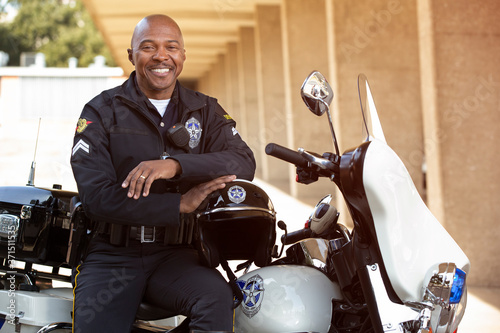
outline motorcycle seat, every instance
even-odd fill
[[[142,301],[136,314],[136,319],[146,321],[151,321],[163,319],[175,316],[178,314],[160,307],[149,304]]]

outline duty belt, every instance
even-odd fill
[[[183,214],[181,214],[181,226],[177,228],[169,228],[161,226],[152,226],[130,225],[116,224],[103,222],[99,222],[94,230],[96,235],[104,235],[109,237],[109,243],[118,246],[129,246],[130,242],[151,243],[161,243],[171,245],[188,244],[192,244],[194,231],[194,223],[185,223],[191,221],[185,218]]]
[[[105,235],[109,236],[109,240],[112,245],[123,246],[128,246],[130,240],[138,241],[141,243],[165,242],[165,227],[153,226],[140,226],[124,225],[108,223],[100,223],[96,231],[98,235]]]
[[[155,226],[130,226],[130,235],[129,239],[134,239],[139,241],[142,243],[152,243],[156,241],[157,229]],[[160,240],[163,241],[163,239]]]

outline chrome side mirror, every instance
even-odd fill
[[[317,71],[313,71],[305,80],[301,88],[301,96],[303,100],[309,109],[315,114],[319,116],[323,115],[329,108],[334,96],[333,90],[329,84],[326,79],[321,73]]]

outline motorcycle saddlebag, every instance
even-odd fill
[[[0,188],[0,256],[8,260],[3,264],[12,265],[11,260],[18,260],[32,263],[59,266],[63,265],[66,261],[70,231],[70,204],[71,198],[77,196],[78,193],[56,189],[47,189],[30,186],[6,186]]]

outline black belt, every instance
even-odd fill
[[[164,242],[165,229],[164,227],[148,226],[130,226],[129,239],[140,241],[141,243],[145,243]]]
[[[100,223],[96,231],[97,235],[104,235],[109,236],[109,241],[112,245],[127,246],[130,240],[137,241],[141,243],[165,243],[165,227],[155,226],[139,226],[104,223]]]

